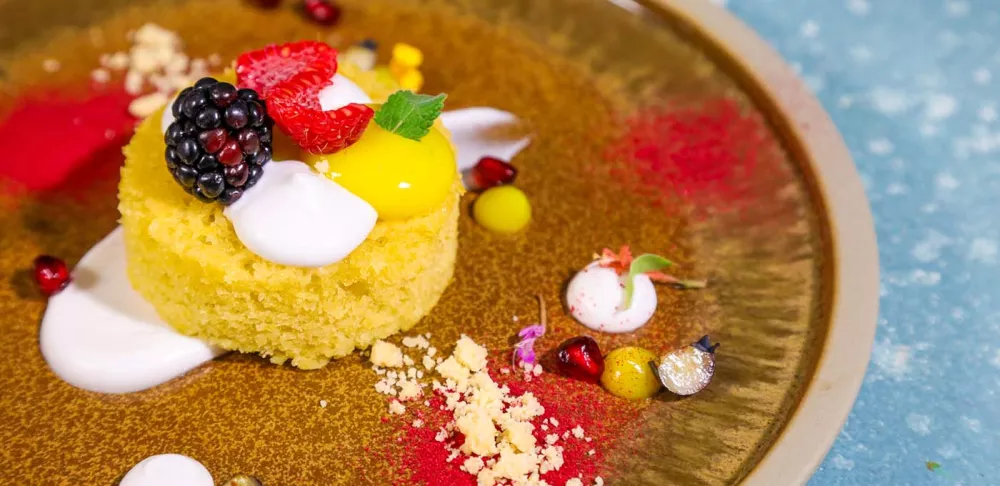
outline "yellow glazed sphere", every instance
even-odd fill
[[[605,369],[601,377],[601,383],[611,394],[631,400],[638,400],[652,397],[660,390],[661,384],[649,363],[658,361],[658,356],[650,350],[637,347],[623,347],[610,352],[605,359]]]
[[[515,186],[506,185],[491,188],[481,194],[476,200],[473,207],[473,216],[478,223],[489,230],[499,233],[516,233],[525,227],[531,220],[531,205],[525,194]]]

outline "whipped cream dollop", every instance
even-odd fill
[[[197,339],[180,334],[160,319],[151,305],[132,289],[127,276],[124,240],[121,228],[117,228],[89,251],[80,261],[73,272],[73,281],[61,292],[51,297],[42,320],[40,332],[40,347],[45,360],[56,375],[73,386],[92,391],[106,393],[128,393],[150,388],[179,376],[225,352]]]
[[[440,121],[450,133],[451,140],[456,150],[457,164],[459,171],[470,169],[484,156],[491,156],[502,160],[509,161],[530,144],[531,139],[527,136],[513,139],[499,138],[496,133],[504,128],[516,125],[519,120],[517,116],[509,112],[487,107],[470,107],[441,113]]]
[[[572,316],[583,325],[593,330],[611,333],[621,333],[634,331],[647,323],[654,314],[657,303],[657,297],[654,286],[650,278],[643,274],[635,276],[631,307],[622,310],[624,302],[625,275],[620,275],[613,269],[600,266],[597,262],[593,262],[578,272],[569,283],[566,293],[566,302]]]
[[[120,481],[119,486],[214,486],[214,481],[210,473],[199,461],[180,454],[161,454],[149,457],[135,465]]]
[[[237,235],[247,249],[267,260],[279,264],[304,267],[322,267],[342,260],[363,242],[374,227],[378,217],[376,210],[367,202],[328,178],[315,172],[306,164],[300,161],[275,161],[265,165],[262,177],[253,188],[245,192],[242,198],[225,209],[224,214],[230,220]]]

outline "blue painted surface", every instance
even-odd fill
[[[1000,0],[717,0],[748,23],[784,55],[821,100],[850,147],[870,199],[876,223],[881,261],[881,311],[872,361],[857,402],[842,433],[809,485],[1000,485],[1000,191]],[[928,460],[941,464],[935,472],[927,469]]]

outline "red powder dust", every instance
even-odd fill
[[[558,470],[549,472],[541,476],[548,484],[561,485],[572,478],[581,477],[585,484],[592,484],[595,477],[606,474],[605,459],[620,438],[628,437],[632,425],[636,423],[640,409],[637,405],[609,394],[597,385],[569,379],[553,373],[545,373],[526,382],[518,371],[507,375],[490,372],[500,385],[508,385],[511,395],[516,396],[531,392],[545,409],[545,413],[534,421],[537,444],[545,444],[545,437],[550,434],[559,434],[560,438],[556,445],[563,447],[564,465]],[[449,454],[444,443],[435,441],[436,434],[452,417],[451,412],[440,409],[443,401],[435,395],[428,408],[417,402],[408,405],[407,413],[396,419],[404,422],[397,444],[383,452],[384,458],[392,463],[400,475],[410,478],[408,484],[459,486],[476,485],[476,477],[459,469],[465,458],[461,456],[447,463]],[[590,442],[570,436],[563,440],[562,435],[577,426],[582,427]],[[539,425],[546,418],[555,418],[559,424],[543,431]],[[412,425],[414,418],[425,422],[419,428]]]
[[[670,104],[638,113],[626,120],[626,134],[609,146],[605,153],[607,159],[627,162],[615,172],[617,176],[636,185],[638,191],[662,202],[679,199],[697,206],[711,206],[714,211],[731,209],[748,199],[750,176],[765,156],[775,149],[776,145],[767,126],[759,116],[740,107],[734,99],[718,99],[696,104]]]
[[[69,98],[55,92],[35,93],[21,97],[4,118],[0,119],[0,145],[4,151],[4,157],[0,158],[0,186],[32,192],[64,190],[83,184],[98,175],[106,175],[110,172],[101,168],[112,165],[114,174],[122,160],[120,149],[133,132],[135,120],[127,111],[132,97],[123,91],[114,90],[91,94],[83,98]]]

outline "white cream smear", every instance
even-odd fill
[[[328,178],[315,172],[305,163],[297,161],[268,162],[257,185],[245,192],[242,198],[225,209],[224,214],[230,220],[237,235],[246,248],[265,259],[278,264],[303,267],[322,267],[342,260],[363,242],[374,227],[378,217],[375,209],[371,205]]]
[[[440,120],[450,133],[451,140],[456,150],[458,171],[470,170],[483,156],[491,156],[508,162],[531,143],[530,136],[516,139],[500,139],[490,134],[504,127],[515,125],[518,121],[517,115],[489,107],[472,107],[441,113]]]
[[[569,283],[566,293],[566,302],[573,317],[583,325],[593,330],[611,333],[621,333],[634,331],[648,322],[654,313],[657,303],[657,296],[652,282],[647,275],[639,275],[635,277],[631,306],[623,311],[625,279],[627,275],[619,276],[614,269],[602,267],[594,261],[576,274]]]
[[[179,376],[225,352],[197,339],[180,334],[160,319],[151,305],[132,289],[127,278],[125,251],[122,229],[118,228],[95,246],[81,259],[73,272],[73,281],[61,292],[51,297],[42,320],[40,335],[41,352],[53,372],[69,384],[87,390],[105,393],[130,393],[153,387]]]
[[[135,465],[122,479],[118,486],[214,486],[214,481],[210,473],[199,461],[180,454],[161,454],[149,457]]]

